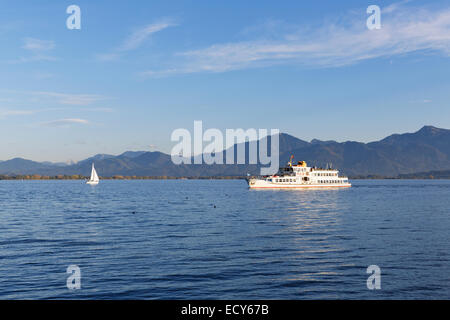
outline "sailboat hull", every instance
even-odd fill
[[[99,182],[97,181],[87,181],[86,184],[93,185],[98,185]]]

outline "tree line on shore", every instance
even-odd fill
[[[101,180],[169,180],[204,179],[202,180],[215,179],[227,180],[234,179],[245,179],[247,176],[187,176],[183,177],[165,176],[131,176],[115,175],[108,177],[100,177]],[[393,177],[378,175],[367,175],[351,176],[348,178],[353,180],[364,179],[450,179],[450,170],[443,171],[434,171],[417,173],[407,174],[403,174]],[[89,176],[79,175],[57,175],[51,176],[34,174],[32,175],[0,175],[0,180],[88,180]]]
[[[117,175],[109,177],[100,177],[101,180],[166,180],[189,179],[221,179],[225,180],[232,179],[243,179],[243,176],[208,176],[186,177],[160,176],[128,176]],[[34,174],[35,175],[0,175],[0,180],[88,180],[89,177],[82,175],[60,175],[50,176]]]

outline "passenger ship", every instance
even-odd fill
[[[326,169],[314,167],[308,167],[306,161],[299,161],[297,165],[294,165],[292,161],[293,157],[292,156],[286,167],[280,169],[278,173],[274,175],[258,178],[248,178],[247,181],[250,189],[267,188],[337,188],[342,188],[351,187],[351,183],[349,182],[347,177],[340,176],[338,175],[339,171],[332,169]]]

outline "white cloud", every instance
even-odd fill
[[[26,115],[30,115],[35,113],[35,111],[27,110],[10,110],[0,109],[0,119],[2,119],[11,116],[17,116]]]
[[[118,49],[118,51],[128,51],[136,49],[151,35],[172,26],[176,26],[176,24],[168,20],[166,21],[162,21],[155,23],[147,25],[137,30],[130,35]]]
[[[54,49],[55,45],[53,41],[43,40],[32,38],[25,38],[23,47],[24,49],[36,52],[37,51],[48,51]]]
[[[55,45],[54,41],[44,40],[33,38],[25,38],[22,48],[28,51],[33,55],[25,57],[20,57],[16,59],[8,61],[8,63],[15,64],[19,63],[23,63],[43,61],[54,61],[58,60],[57,58],[52,56],[47,53],[54,49]]]
[[[378,30],[368,30],[366,26],[366,20],[368,16],[364,9],[356,15],[353,13],[348,15],[346,24],[328,21],[316,29],[298,27],[296,32],[280,33],[276,41],[271,33],[270,40],[252,40],[237,42],[215,44],[208,47],[176,54],[174,62],[171,68],[162,70],[151,70],[143,73],[149,76],[162,76],[180,73],[213,72],[223,72],[242,69],[269,66],[279,64],[304,65],[318,67],[337,67],[354,64],[364,60],[408,54],[419,51],[430,51],[446,56],[450,56],[450,8],[434,11],[424,8],[405,7],[403,2],[386,7],[382,15],[382,28]]]
[[[73,124],[80,124],[84,125],[89,124],[89,121],[88,121],[84,119],[73,118],[70,118],[66,119],[60,119],[47,122],[41,124],[42,126],[53,127],[65,127],[69,126]]]
[[[136,30],[127,37],[120,46],[116,48],[113,52],[102,54],[96,55],[97,59],[103,61],[111,61],[116,60],[121,57],[122,54],[129,51],[134,50],[138,48],[152,35],[163,30],[176,25],[172,20],[167,19],[161,20],[155,23],[149,24]]]
[[[108,98],[100,95],[84,94],[71,94],[52,92],[46,92],[42,91],[40,92],[33,92],[32,95],[45,97],[50,98],[56,98],[57,102],[62,104],[73,105],[88,105],[93,103],[99,101],[107,99]]]

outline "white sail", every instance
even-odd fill
[[[94,165],[92,165],[91,180],[91,181],[95,181],[98,182],[99,180],[99,178],[95,169]]]
[[[99,178],[95,169],[94,164],[92,164],[91,176],[89,181],[87,181],[87,184],[98,184],[99,182]]]

